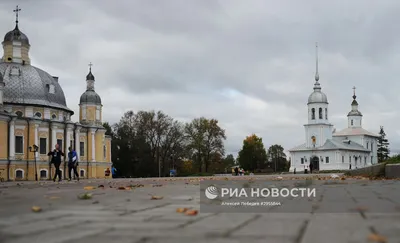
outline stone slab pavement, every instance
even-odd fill
[[[347,178],[346,183],[366,186],[372,190],[349,191],[356,202],[368,202],[372,195],[391,204],[395,208],[389,213],[374,213],[367,210],[345,213],[318,213],[314,212],[296,213],[288,213],[271,210],[266,213],[227,213],[221,212],[187,215],[175,212],[177,208],[200,209],[200,193],[199,178],[147,178],[143,179],[85,180],[78,182],[9,182],[0,184],[0,243],[23,243],[27,242],[56,243],[126,242],[133,243],[155,242],[172,243],[187,242],[196,243],[201,242],[230,243],[240,242],[313,243],[347,242],[351,243],[378,242],[391,242],[400,243],[400,180],[377,181]],[[220,180],[249,180],[249,177],[229,177]],[[86,201],[77,197],[85,193],[90,193],[92,197]],[[268,180],[277,176],[255,177],[251,180]],[[33,205],[41,208],[41,212],[32,212]],[[151,196],[163,196],[161,200],[151,200]],[[390,188],[390,194],[384,190],[379,194],[380,188]],[[289,175],[282,175],[280,179],[290,179]],[[312,175],[301,175],[303,179]],[[120,187],[129,188],[124,190],[119,190]],[[318,206],[324,206],[324,201]],[[335,185],[340,187],[345,185]]]

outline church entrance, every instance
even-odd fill
[[[311,163],[313,166],[313,171],[318,171],[320,170],[319,165],[319,158],[316,156],[315,156],[311,158]]]

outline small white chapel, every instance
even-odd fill
[[[366,167],[377,163],[377,140],[379,135],[373,133],[366,130],[362,127],[362,114],[358,109],[358,103],[356,100],[355,88],[354,86],[353,100],[351,104],[351,110],[348,114],[348,127],[338,132],[333,129],[333,125],[329,121],[329,113],[328,100],[326,94],[321,91],[321,86],[319,82],[318,63],[318,53],[317,56],[314,90],[310,95],[308,99],[308,123],[304,125],[305,131],[305,143],[289,150],[291,159],[291,163],[290,172],[303,172],[306,168],[309,172],[311,164],[314,171],[333,170],[346,170]]]

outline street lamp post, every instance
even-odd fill
[[[35,153],[34,154],[34,158],[35,172],[35,180],[38,181],[37,169],[37,165],[36,154],[38,150],[38,146],[34,144],[32,148],[32,146],[29,146],[30,153],[31,152]]]

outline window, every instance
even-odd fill
[[[54,85],[50,84],[46,84],[46,88],[48,93],[54,94],[55,93],[55,89]]]
[[[311,119],[314,120],[315,118],[315,108],[312,108],[311,112],[312,110],[312,115]]]
[[[42,116],[43,115],[39,112],[36,112],[34,116],[36,118],[41,118]]]
[[[315,147],[316,141],[316,137],[314,136],[311,137],[312,143]]]
[[[322,115],[323,111],[322,113],[322,108],[319,108],[319,119],[323,119],[323,113]]]
[[[104,144],[103,149],[103,157],[106,158],[106,147]]]
[[[47,154],[47,138],[40,138],[40,142],[39,149],[40,154],[45,154],[43,155]]]
[[[42,179],[46,179],[47,177],[47,171],[45,170],[40,170],[40,178]]]
[[[353,120],[351,120],[351,125],[353,125]]]
[[[367,157],[365,155],[364,159],[364,163],[366,166],[367,162]]]
[[[351,156],[349,156],[349,161],[351,164]]]
[[[342,163],[344,163],[344,156],[342,156]]]
[[[326,163],[329,163],[329,157],[326,157],[325,159]]]
[[[80,156],[84,156],[85,154],[85,149],[84,151],[85,145],[85,143],[84,142],[80,142],[80,149],[79,153],[80,151]]]
[[[16,114],[18,118],[22,118],[23,116],[23,112],[19,111],[15,112],[15,114]]]
[[[20,153],[20,154],[24,153],[23,148],[23,136],[15,136],[15,153]]]
[[[63,140],[61,139],[57,139],[57,143],[59,146],[60,150],[63,150],[63,145],[62,147],[63,143]]]
[[[373,151],[373,142],[371,142],[371,151]]]
[[[15,175],[16,179],[23,179],[23,177],[24,171],[20,169],[18,169],[17,171],[16,169]]]
[[[56,114],[52,114],[52,119],[56,120],[55,119],[57,118]]]
[[[367,149],[369,149],[369,143],[367,141]]]
[[[85,176],[85,172],[82,168],[80,171],[80,177],[84,177]]]
[[[325,119],[328,120],[328,110],[329,109],[325,108]]]
[[[304,164],[304,158],[301,158],[301,164]]]
[[[371,156],[371,165],[373,162],[373,156]]]

